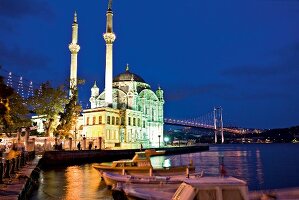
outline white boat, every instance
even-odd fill
[[[161,200],[201,200],[248,200],[248,187],[246,182],[242,180],[232,177],[208,177],[192,178],[183,181],[179,186],[175,188],[171,187],[164,187],[172,184],[165,185],[153,184],[151,186],[147,185],[131,183],[130,182],[117,184],[116,190],[123,191],[126,196],[140,199]]]
[[[157,168],[153,168],[151,162],[149,154],[145,152],[136,152],[134,157],[130,160],[125,160],[113,161],[112,163],[108,163],[94,164],[93,167],[100,172],[101,178],[103,174],[103,172],[112,172],[124,175],[126,174],[135,175],[153,175],[151,174],[163,176],[168,175],[174,175],[181,174],[187,171],[191,172],[195,171],[195,168],[192,162],[189,165],[185,166],[174,166]]]
[[[161,185],[172,184],[171,187],[175,188],[184,181],[188,179],[187,177],[188,175],[183,172],[179,175],[169,176],[158,176],[138,175],[123,175],[115,173],[109,172],[103,172],[102,176],[107,186],[112,186],[117,184],[118,183],[127,183],[140,184],[147,185],[145,184],[152,185],[158,184]],[[189,178],[196,177],[200,176],[200,174],[189,174]]]

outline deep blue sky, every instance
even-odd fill
[[[117,36],[114,46],[114,76],[125,70],[126,63],[130,64],[131,71],[138,74],[155,89],[160,85],[165,92],[165,117],[182,118],[193,118],[211,111],[214,106],[222,106],[224,110],[224,123],[247,127],[267,128],[286,127],[299,124],[299,1],[295,0],[176,0],[113,0],[114,30]],[[78,58],[78,76],[86,80],[85,84],[80,90],[80,98],[88,103],[90,88],[96,79],[102,92],[104,88],[105,44],[101,34],[105,31],[105,14],[108,0],[4,0],[0,0],[0,63],[6,69],[37,83],[49,80],[55,85],[63,84],[69,76],[70,56],[68,45],[71,40],[71,27],[74,10],[78,11],[79,35],[79,43],[81,47]]]

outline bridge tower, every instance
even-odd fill
[[[219,131],[221,134],[221,143],[224,143],[223,125],[223,124],[222,107],[217,107],[219,108],[214,108],[214,113],[213,111],[214,116],[214,120],[213,118],[214,124],[215,139],[215,143],[219,142],[217,140],[217,135]]]

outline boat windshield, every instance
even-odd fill
[[[146,160],[147,158],[146,154],[143,152],[137,152],[139,153],[135,153],[138,155],[138,159],[142,160]]]

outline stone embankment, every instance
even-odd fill
[[[30,194],[37,185],[38,184],[39,172],[40,171],[38,165],[40,158],[35,156],[35,152],[24,152],[20,153],[12,151],[11,153],[4,158],[0,157],[1,160],[0,165],[0,200],[4,200],[27,199]]]
[[[41,161],[42,167],[46,167],[66,165],[81,164],[85,163],[102,162],[112,161],[122,159],[129,159],[134,156],[135,152],[140,151],[140,149],[129,149],[125,150],[77,150],[63,151],[65,150],[59,151],[46,151]],[[157,150],[165,150],[165,155],[170,155],[197,152],[210,150],[208,145],[195,145],[193,146],[174,147],[160,148],[154,148]]]

